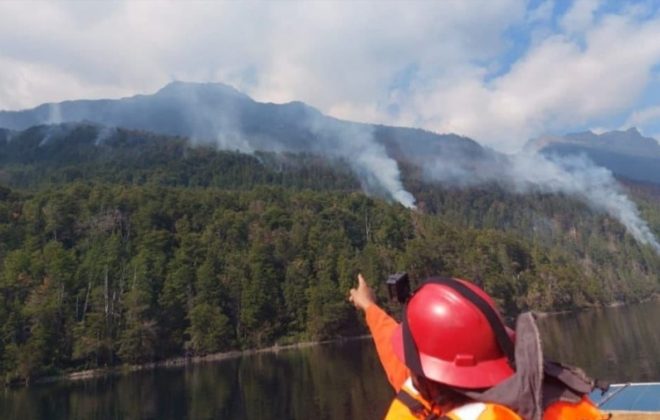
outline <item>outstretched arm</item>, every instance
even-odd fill
[[[372,290],[368,285],[361,274],[358,275],[358,287],[350,290],[349,301],[365,313],[366,321],[373,338],[379,358],[387,376],[389,381],[397,393],[409,375],[409,372],[405,365],[398,359],[394,352],[391,340],[392,335],[397,326],[397,322],[380,308],[376,303],[375,296]]]

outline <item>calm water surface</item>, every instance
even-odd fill
[[[10,419],[299,419],[381,419],[393,395],[387,383],[370,340],[359,340],[247,357],[179,368],[167,368],[93,380],[36,386],[25,389],[6,390],[0,396],[0,417]],[[549,317],[539,321],[547,355],[553,358],[583,366],[592,376],[617,381],[660,381],[660,303],[649,303],[636,306],[613,308]]]

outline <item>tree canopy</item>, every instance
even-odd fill
[[[345,297],[361,270],[387,306],[383,282],[392,271],[408,271],[415,282],[429,275],[459,276],[479,282],[509,315],[526,309],[549,310],[580,308],[612,302],[642,300],[657,291],[660,257],[649,247],[637,244],[614,219],[594,212],[569,197],[541,194],[516,195],[494,187],[462,189],[409,182],[421,208],[415,211],[359,192],[359,183],[337,164],[306,155],[248,155],[187,146],[182,139],[163,139],[140,133],[146,139],[132,151],[118,147],[71,156],[69,149],[41,163],[6,158],[1,169],[5,186],[0,187],[0,372],[8,383],[64,371],[128,363],[142,363],[172,357],[360,334],[365,327]],[[660,232],[660,200],[653,190],[639,186],[630,189],[655,232]],[[23,153],[40,154],[38,144]],[[140,137],[132,132],[124,141]]]

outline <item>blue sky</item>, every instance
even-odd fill
[[[354,120],[420,127],[439,132],[457,132],[504,151],[518,151],[530,137],[590,129],[600,131],[638,126],[643,133],[660,138],[660,20],[659,1],[626,1],[472,0],[468,1],[306,2],[28,2],[0,1],[0,109],[21,109],[64,99],[118,97],[153,92],[172,80],[228,83],[261,101],[284,102],[300,99],[333,116]]]

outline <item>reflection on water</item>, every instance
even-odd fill
[[[547,357],[583,367],[590,375],[613,382],[644,381],[660,381],[660,302],[651,302],[632,306],[623,306],[612,308],[597,309],[577,314],[564,314],[541,319],[539,323]]]
[[[0,396],[0,417],[12,419],[237,419],[361,419],[382,418],[394,394],[387,382],[370,339],[260,354],[241,358],[179,368],[167,368],[93,380],[35,386],[27,389],[6,390]],[[613,308],[544,318],[539,322],[547,354],[552,358],[583,366],[592,376],[617,381],[660,381],[660,303],[650,303],[636,306]]]
[[[23,419],[268,419],[317,419],[382,418],[393,393],[388,384],[373,350],[371,340],[358,340],[341,343],[261,354],[213,363],[193,365],[183,368],[167,368],[102,379],[44,385],[26,389],[8,390],[0,400],[0,417]]]

